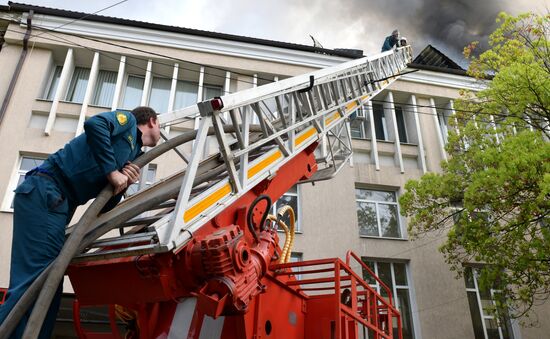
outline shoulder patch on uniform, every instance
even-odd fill
[[[116,117],[118,122],[121,126],[125,125],[128,121],[128,118],[126,114],[122,112],[116,112]]]

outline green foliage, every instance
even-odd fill
[[[465,263],[484,263],[480,278],[483,289],[498,287],[499,292],[495,294],[498,312],[506,312],[513,317],[528,315],[534,304],[550,297],[550,150],[548,120],[550,116],[550,47],[548,42],[550,16],[526,14],[516,17],[500,14],[498,20],[501,25],[490,37],[491,48],[477,57],[471,57],[475,43],[465,49],[465,55],[471,58],[470,74],[486,86],[478,92],[465,92],[456,106],[456,113],[446,149],[450,159],[442,164],[442,173],[427,173],[419,180],[411,180],[405,186],[406,192],[400,199],[402,213],[410,218],[409,231],[413,236],[436,230],[448,229],[447,239],[440,249],[451,268],[461,274]]]

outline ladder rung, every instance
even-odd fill
[[[153,223],[161,219],[164,215],[157,215],[153,216],[145,217],[142,218],[132,219],[126,222],[119,227],[126,227],[138,225],[144,225],[142,224],[148,225]]]
[[[117,246],[126,244],[141,243],[139,242],[149,241],[156,236],[156,232],[149,232],[145,233],[140,233],[109,238],[101,239],[96,241],[90,245],[90,248],[106,247],[113,246]]]
[[[167,251],[167,249],[162,246],[158,244],[149,244],[146,245],[131,247],[120,249],[116,249],[104,251],[100,251],[89,253],[85,253],[78,256],[73,259],[73,262],[78,262],[96,260],[101,260],[119,257],[123,257],[134,256],[152,253],[158,253]]]

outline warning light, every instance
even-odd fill
[[[220,111],[224,107],[222,99],[220,97],[216,97],[212,99],[211,102],[212,109],[215,111]]]

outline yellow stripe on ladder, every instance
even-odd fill
[[[193,219],[198,215],[219,201],[226,196],[231,192],[231,187],[229,183],[226,184],[203,199],[185,211],[184,216],[184,222],[187,222]]]
[[[249,169],[247,173],[248,180],[249,179],[253,177],[258,173],[280,158],[282,157],[282,154],[280,150],[278,150],[271,155],[260,161]]]

